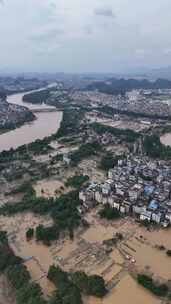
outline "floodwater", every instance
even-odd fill
[[[41,91],[47,88],[41,88],[41,89],[29,91],[29,92],[13,94],[14,95],[9,95],[7,101],[12,104],[17,104],[21,106],[24,106],[30,109],[31,110],[36,110],[41,108],[42,109],[48,109],[55,108],[55,107],[42,103],[43,104],[38,104],[23,102],[23,97],[25,94],[29,94],[29,93]]]
[[[92,210],[92,211],[87,214],[86,213],[85,219],[91,224],[90,228],[81,236],[90,243],[98,242],[99,243],[103,243],[104,240],[107,240],[113,238],[116,233],[121,233],[126,237],[130,236],[136,232],[137,226],[134,221],[131,221],[127,219],[127,218],[114,221],[102,220],[100,220],[97,214],[97,211]]]
[[[166,247],[167,249],[171,249],[171,229],[162,229],[151,232],[147,231],[148,230],[141,229],[140,232],[146,240],[150,242],[153,246],[160,245],[158,246],[162,245]]]
[[[150,244],[148,244],[135,240],[137,239],[132,239],[128,242],[126,242],[126,246],[122,246],[123,249],[131,256],[136,260],[136,265],[137,265],[139,269],[145,270],[147,269],[149,273],[153,274],[156,278],[160,278],[165,280],[169,280],[171,277],[170,259],[166,254],[164,251],[160,251],[159,249],[151,247]],[[129,248],[127,246],[128,244]]]
[[[170,280],[171,276],[170,258],[167,256],[165,251],[160,251],[157,247],[162,245],[167,249],[165,250],[170,250],[171,246],[171,230],[169,229],[161,229],[157,231],[150,232],[141,228],[137,233],[137,238],[141,235],[143,236],[143,242],[138,242],[136,238],[132,242],[131,247],[133,247],[136,251],[133,255],[137,261],[137,264],[144,268],[148,266],[149,267],[149,271],[155,275],[157,277],[158,277],[162,278],[166,280]]]
[[[41,243],[37,243],[34,239],[28,242],[25,235],[26,231],[31,227],[34,228],[41,224],[48,225],[48,226],[52,224],[52,220],[47,217],[37,217],[30,213],[20,214],[9,217],[0,216],[0,228],[8,232],[9,243],[10,247],[14,250],[15,254],[23,258],[28,269],[31,275],[32,280],[38,282],[42,288],[42,290],[45,295],[49,294],[54,291],[55,287],[47,278],[47,273],[50,266],[54,264],[54,258],[51,252],[49,247],[45,246]]]
[[[162,143],[163,144],[167,146],[171,146],[171,133],[166,133],[168,134],[164,134],[163,137],[162,135],[160,139]]]
[[[15,295],[10,285],[9,284],[8,280],[6,279],[5,275],[0,275],[0,304],[16,304]]]
[[[59,191],[62,186],[63,188],[63,183],[57,180],[41,180],[43,181],[38,181],[36,185],[34,186],[36,193],[36,194],[39,198],[41,196],[48,197],[53,197],[57,196],[57,191]]]
[[[114,230],[113,227],[109,226],[110,227],[103,227],[103,226],[99,224],[98,226],[96,225],[94,225],[87,230],[83,235],[82,237],[86,240],[90,242],[91,243],[98,242],[102,243],[105,240],[111,239],[112,238],[114,234]]]
[[[55,108],[53,107],[42,104],[40,105],[36,105],[25,103],[22,100],[24,94],[15,94],[8,97],[8,102],[11,103],[20,105],[25,106],[32,110],[41,109],[39,110],[46,109],[46,112],[35,113],[37,119],[31,122],[25,124],[19,128],[16,129],[0,135],[0,152],[4,150],[8,150],[12,148],[16,149],[18,147],[24,144],[28,144],[38,139],[42,139],[45,137],[49,136],[54,133],[59,129],[62,118],[62,112],[54,111],[56,112],[50,112],[51,108]],[[48,111],[49,108],[49,113]]]
[[[48,280],[46,276],[50,265],[55,264],[61,265],[66,271],[73,270],[83,270],[90,274],[98,274],[103,276],[106,282],[110,282],[124,267],[124,260],[118,249],[115,247],[109,256],[103,255],[101,244],[103,240],[109,238],[118,231],[120,232],[120,226],[125,236],[129,230],[128,236],[133,235],[126,242],[130,247],[125,246],[125,250],[136,259],[136,266],[140,266],[140,268],[145,268],[145,266],[150,266],[151,271],[161,278],[170,279],[170,260],[165,253],[158,250],[153,246],[163,244],[167,248],[171,248],[170,230],[163,230],[150,233],[143,228],[131,223],[119,221],[113,226],[110,225],[102,230],[102,225],[95,216],[96,212],[92,212],[87,216],[89,220],[94,220],[94,225],[81,235],[81,243],[79,236],[76,236],[73,242],[67,239],[55,242],[48,248],[34,239],[28,242],[25,237],[25,233],[30,226],[34,228],[40,224],[48,226],[52,224],[51,219],[47,217],[36,216],[30,213],[20,214],[14,215],[10,217],[0,216],[0,229],[8,231],[9,243],[15,253],[23,258],[33,280],[39,283],[45,295],[51,294],[55,289],[54,285]],[[139,285],[129,275],[125,269],[120,281],[109,293],[103,300],[92,297],[86,297],[84,304],[111,304],[115,303],[148,304],[157,304],[161,302],[150,293]],[[143,234],[144,243],[137,240]],[[99,222],[100,233],[97,228]],[[98,237],[99,233],[102,237]],[[133,247],[133,251],[129,249]]]
[[[140,286],[127,274],[119,283],[116,287],[112,289],[112,290],[103,300],[92,297],[89,297],[87,300],[86,298],[84,304],[115,304],[113,303],[122,304],[126,303],[137,304],[159,304],[160,300],[158,299],[142,287]]]

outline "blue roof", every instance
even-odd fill
[[[156,210],[158,207],[158,203],[154,200],[152,200],[149,205],[148,208],[154,210]]]
[[[152,194],[155,188],[154,186],[145,186],[144,189],[145,194],[149,195]]]

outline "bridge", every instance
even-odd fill
[[[57,112],[58,110],[58,109],[50,107],[48,108],[40,108],[32,109],[32,112],[35,113],[43,113],[46,112],[44,113],[49,112]]]

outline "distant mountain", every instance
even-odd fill
[[[171,66],[167,66],[169,67],[165,67],[151,70],[146,72],[146,74],[149,78],[153,79],[162,78],[171,80]]]
[[[114,94],[114,95],[123,94],[127,91],[135,89],[171,89],[171,81],[166,79],[158,79],[155,81],[150,81],[146,79],[139,80],[135,79],[123,79],[125,78],[120,79],[112,78],[107,81],[101,81],[93,82],[84,89],[92,91],[98,91],[103,93]]]

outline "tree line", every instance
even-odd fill
[[[109,126],[104,125],[99,123],[92,123],[90,126],[97,134],[102,135],[105,133],[109,133],[116,137],[121,139],[122,140],[126,142],[135,142],[140,136],[140,134],[132,130],[128,129],[120,129]]]
[[[29,188],[24,195],[23,199],[19,202],[14,203],[10,204],[10,203],[6,204],[0,208],[0,214],[6,215],[10,215],[18,213],[27,211],[31,211],[36,214],[44,215],[46,214],[50,216],[53,220],[52,226],[48,227],[41,225],[36,228],[36,240],[41,241],[46,245],[50,245],[51,241],[56,240],[59,238],[61,232],[64,231],[68,232],[71,238],[75,237],[74,236],[74,229],[79,226],[81,222],[81,218],[77,208],[80,204],[78,191],[71,191],[67,193],[62,195],[58,198],[53,198],[35,197],[35,191],[30,185]]]
[[[54,265],[49,268],[48,276],[49,280],[53,282],[57,289],[52,303],[57,304],[55,303],[66,304],[81,304],[83,303],[82,298],[82,294],[88,295],[92,295],[101,298],[105,296],[107,292],[105,285],[104,279],[102,277],[95,275],[89,276],[83,272],[80,272],[68,273],[64,271],[58,266],[56,268]]]
[[[39,285],[35,283],[32,282],[30,275],[26,267],[23,263],[23,261],[20,257],[16,256],[9,246],[7,237],[7,233],[3,231],[0,231],[0,274],[4,274],[7,278],[10,284],[14,290],[16,295],[16,303],[19,304],[47,304],[47,303],[43,297],[42,291]]]

